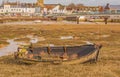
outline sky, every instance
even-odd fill
[[[45,3],[48,4],[60,3],[63,4],[75,3],[76,4],[80,3],[86,5],[87,5],[90,6],[88,5],[92,6],[105,5],[108,3],[110,3],[112,5],[120,5],[120,0],[45,0]],[[31,2],[36,2],[38,0],[18,0],[22,2],[28,2],[26,3]],[[17,1],[15,0],[8,0],[11,1]],[[3,0],[0,0],[0,4],[2,1]]]

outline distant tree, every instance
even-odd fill
[[[110,3],[107,3],[104,9],[107,10],[109,10],[110,9],[109,4]]]
[[[73,3],[69,4],[68,7],[76,8],[75,7],[77,6]]]
[[[78,3],[80,4],[75,5],[78,7],[84,6],[85,5]]]
[[[110,14],[110,7],[108,2],[104,8],[104,12],[108,14],[109,12]]]

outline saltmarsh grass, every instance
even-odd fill
[[[99,58],[97,63],[95,63],[89,64],[91,63],[81,64],[77,63],[72,65],[66,64],[55,65],[49,62],[28,62],[24,61],[24,62],[19,60],[15,60],[12,55],[10,56],[1,57],[0,60],[0,77],[120,77],[120,51],[120,35],[119,37],[120,32],[120,28],[119,24],[110,24],[106,25],[102,24],[82,24],[76,25],[74,24],[70,25],[62,23],[60,24],[47,24],[21,25],[4,25],[0,26],[0,38],[9,39],[18,37],[19,39],[17,40],[28,41],[29,39],[24,38],[27,35],[34,35],[39,37],[43,37],[47,40],[43,41],[39,41],[36,45],[35,43],[34,46],[40,46],[46,44],[52,44],[50,43],[57,45],[69,45],[86,44],[82,41],[90,41],[95,43],[99,43],[103,44],[103,47],[100,52]],[[79,37],[78,39],[60,40],[60,36],[70,36]],[[102,35],[109,35],[109,37],[102,37]],[[23,38],[21,39],[20,39],[22,36]]]

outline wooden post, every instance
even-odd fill
[[[49,46],[48,45],[47,50],[48,54],[50,55],[51,50]]]
[[[63,48],[65,54],[67,51],[65,45]]]
[[[67,49],[64,45],[64,53],[62,58],[64,59],[62,60],[68,60],[68,56],[66,48]]]
[[[101,47],[102,49],[102,45],[101,44],[98,48],[97,55],[96,53],[95,63],[98,59],[99,54]]]
[[[33,54],[33,47],[32,42],[29,47],[29,51]]]
[[[77,15],[76,19],[78,25],[79,23],[79,17]]]

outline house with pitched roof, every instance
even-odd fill
[[[60,4],[45,4],[45,8],[43,8],[47,11],[43,11],[48,13],[46,14],[61,14],[66,12],[65,8],[66,7]]]
[[[70,14],[77,13],[75,14],[79,13],[84,14],[88,14],[99,13],[100,9],[101,6],[84,6],[83,4],[75,5],[71,4],[67,6],[66,5],[67,14]]]

